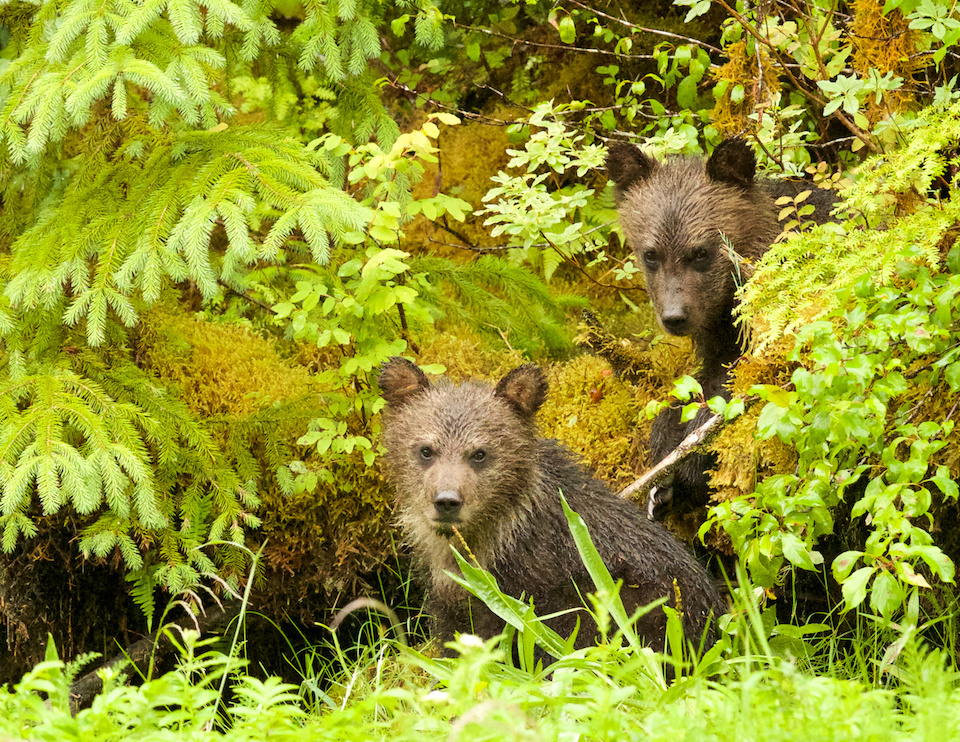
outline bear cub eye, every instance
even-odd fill
[[[656,269],[658,262],[657,255],[654,250],[645,250],[642,255],[642,259],[646,267],[651,270]]]
[[[700,247],[695,249],[691,256],[692,262],[696,264],[704,264],[708,260],[709,256],[709,251],[704,247]]]
[[[419,450],[419,454],[422,460],[429,460],[433,458],[435,451],[429,446],[422,446]]]
[[[480,463],[484,462],[487,456],[486,452],[482,449],[479,449],[470,456],[470,460],[475,463]]]

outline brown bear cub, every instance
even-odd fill
[[[742,353],[741,337],[733,317],[737,286],[749,275],[747,265],[734,265],[724,238],[740,257],[755,263],[782,232],[775,200],[783,195],[795,196],[806,189],[812,192],[805,202],[816,207],[809,219],[820,224],[829,220],[834,201],[833,193],[796,180],[757,180],[755,155],[744,141],[733,138],[718,145],[709,159],[676,157],[661,163],[629,143],[614,143],[609,147],[606,168],[615,185],[616,203],[622,229],[643,270],[647,292],[660,325],[668,334],[691,337],[702,368],[698,377],[707,399],[718,395],[730,399],[726,385],[729,369]],[[706,419],[704,414],[685,426],[680,423],[679,409],[664,410],[655,422],[651,437],[651,452],[654,464],[669,454],[684,437]],[[673,482],[678,497],[706,502],[707,492],[705,471],[713,466],[705,456],[689,456]]]
[[[387,404],[383,431],[389,476],[397,491],[400,524],[428,581],[428,610],[436,619],[435,634],[445,643],[459,631],[490,638],[504,631],[504,622],[452,580],[443,571],[459,572],[450,545],[464,553],[456,528],[481,566],[493,574],[504,593],[533,602],[539,616],[584,606],[582,597],[596,589],[577,551],[559,500],[561,491],[572,509],[583,517],[600,554],[614,579],[623,579],[621,596],[628,612],[665,596],[672,606],[679,591],[686,637],[698,645],[711,619],[723,612],[723,604],[708,572],[665,529],[647,520],[633,503],[619,499],[587,471],[557,441],[538,438],[534,417],[547,396],[547,379],[538,367],[526,364],[508,373],[495,387],[473,381],[457,386],[444,379],[433,385],[414,363],[394,357],[380,370],[379,385]],[[579,648],[595,643],[598,629],[586,611],[579,610],[548,620],[548,625],[566,639],[580,616],[581,628],[575,644]],[[636,630],[653,649],[663,650],[666,619],[662,610],[654,609],[639,620]]]

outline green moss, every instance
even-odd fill
[[[642,457],[639,441],[647,439],[637,427],[638,413],[637,399],[631,387],[613,374],[607,361],[593,356],[584,355],[562,364],[555,365],[549,370],[550,393],[538,416],[541,432],[548,437],[555,437],[576,453],[606,482],[616,490],[632,481]]]
[[[212,322],[199,315],[189,315],[161,306],[145,315],[140,336],[140,350],[143,355],[143,365],[165,382],[179,388],[182,400],[201,418],[220,415],[244,417],[271,404],[302,396],[311,391],[312,376],[307,369],[298,366],[280,355],[275,342],[241,326]]]
[[[778,66],[772,62],[768,53],[762,49],[751,54],[747,54],[747,43],[737,42],[730,45],[725,49],[728,61],[713,72],[714,78],[719,82],[728,83],[723,95],[718,99],[712,112],[712,117],[717,130],[726,135],[742,134],[746,130],[754,130],[758,124],[749,117],[756,111],[757,105],[768,101],[758,101],[755,96],[760,91],[769,99],[773,98],[781,89]],[[738,86],[742,96],[738,102],[734,101],[734,91]],[[762,71],[762,80],[756,81],[758,71]],[[757,52],[760,56],[759,64],[756,56]],[[755,81],[749,85],[744,81]]]
[[[511,370],[525,363],[529,362],[518,349],[491,349],[489,340],[470,328],[461,325],[453,327],[444,327],[442,331],[437,331],[425,340],[417,360],[420,365],[441,364],[446,368],[445,376],[458,383],[471,379],[483,379],[494,382]]]

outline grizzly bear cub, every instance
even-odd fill
[[[698,376],[706,398],[731,396],[726,388],[730,367],[742,353],[742,336],[734,321],[737,287],[749,276],[749,263],[757,261],[781,233],[776,198],[811,191],[805,203],[815,207],[808,219],[819,224],[829,220],[835,194],[802,181],[757,179],[755,155],[743,140],[736,138],[720,143],[709,158],[673,157],[661,163],[631,144],[619,142],[610,145],[606,162],[608,174],[615,185],[616,204],[623,232],[643,271],[646,289],[660,325],[668,334],[691,337],[701,367]],[[675,493],[678,499],[703,504],[707,498],[706,470],[714,467],[711,458],[699,454],[687,458],[671,482],[662,485],[660,497],[667,502]],[[651,458],[655,464],[664,458],[710,414],[706,410],[690,423],[681,424],[679,408],[668,408],[656,418],[651,435]],[[737,262],[729,247],[747,262]]]
[[[419,367],[403,358],[394,358],[383,365],[378,382],[387,404],[383,430],[389,476],[397,491],[400,524],[427,578],[428,610],[435,618],[435,634],[445,643],[462,631],[490,638],[504,631],[505,623],[444,573],[459,571],[450,546],[463,550],[457,531],[481,566],[494,575],[503,593],[532,600],[539,616],[583,607],[583,597],[596,589],[577,551],[559,500],[561,491],[572,509],[581,515],[612,578],[623,580],[621,596],[628,612],[665,596],[673,606],[679,592],[686,638],[699,644],[712,618],[723,612],[723,603],[708,572],[666,530],[646,519],[633,503],[619,499],[573,459],[557,441],[538,438],[534,417],[547,396],[547,379],[538,367],[526,364],[510,372],[494,387],[473,381],[457,386],[445,380],[432,385]],[[578,616],[582,626],[575,643],[578,649],[596,642],[598,628],[585,610],[578,610],[550,619],[546,624],[566,638],[573,632]],[[651,648],[664,649],[665,612],[655,608],[640,619],[635,629]]]

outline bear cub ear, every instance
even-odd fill
[[[606,161],[606,167],[609,178],[613,180],[615,187],[615,198],[618,203],[634,185],[647,179],[659,168],[659,163],[653,158],[643,153],[637,146],[623,142],[614,142],[609,145]]]
[[[706,174],[712,180],[726,183],[742,188],[750,188],[753,184],[756,171],[756,160],[753,152],[743,139],[738,137],[723,141],[717,146],[706,164]]]
[[[382,395],[391,406],[400,406],[430,388],[430,383],[423,371],[415,364],[401,357],[392,357],[382,365],[378,378],[378,383]]]
[[[507,401],[522,418],[529,420],[533,418],[545,400],[548,389],[547,380],[542,370],[534,364],[526,364],[515,369],[503,377],[495,388],[495,395]]]

